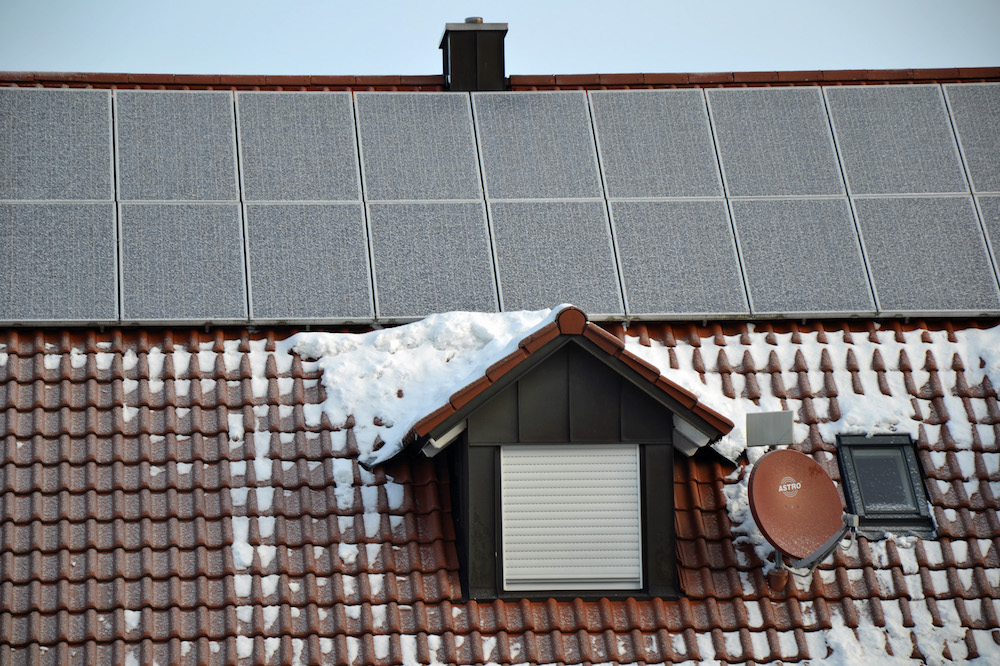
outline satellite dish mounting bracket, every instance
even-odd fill
[[[812,573],[819,564],[839,545],[844,550],[848,549],[856,542],[856,533],[859,523],[859,516],[844,512],[843,517],[844,526],[828,539],[826,543],[809,556],[800,559],[785,555],[780,551],[776,549],[776,570],[786,570],[797,576],[806,576]],[[845,545],[840,543],[846,536],[851,540]],[[787,556],[788,563],[784,562]]]

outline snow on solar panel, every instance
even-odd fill
[[[435,312],[458,310],[493,312],[498,310],[494,272],[484,205],[480,202],[455,203],[369,203],[369,217],[378,319],[417,319]]]
[[[874,313],[875,308],[847,198],[821,199],[738,200],[731,202],[734,223],[740,247],[752,308],[755,314],[797,314]]]
[[[596,198],[603,196],[598,172],[596,152],[586,94],[580,91],[534,93],[472,93],[476,126],[482,158],[487,197],[494,199]]]
[[[490,212],[494,233],[503,309],[507,311],[548,307],[564,303],[573,303],[592,316],[624,314],[606,209],[603,201],[561,202],[490,202]]]
[[[615,198],[688,197],[722,196],[722,188],[703,93],[699,90],[670,90],[595,91],[590,93],[594,125],[608,197]]]
[[[951,112],[953,122],[965,160],[974,190],[978,192],[1000,192],[1000,83],[983,83],[979,84],[952,84],[943,86]]]
[[[963,312],[975,314],[1000,311],[1000,299],[997,282],[988,258],[982,232],[970,197],[921,197],[917,198],[865,198],[855,200],[855,208],[880,310],[887,313],[904,313]]]
[[[629,315],[636,316],[695,314],[745,314],[749,312],[727,208],[724,201],[612,201],[611,207]]]

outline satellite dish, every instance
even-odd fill
[[[830,553],[847,533],[857,527],[857,516],[843,513],[840,497],[831,478],[819,464],[810,457],[793,450],[778,450],[765,455],[754,467],[749,478],[749,501],[752,514],[765,539],[778,551],[789,557],[793,568],[812,569]],[[778,557],[778,566],[783,567],[783,558]]]

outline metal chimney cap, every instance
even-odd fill
[[[508,23],[502,23],[469,22],[469,18],[463,23],[447,23],[440,43],[439,48],[444,48],[445,40],[449,32],[463,32],[468,31],[487,32],[491,31],[500,32],[506,34],[508,30]],[[469,17],[473,19],[479,17]]]
[[[483,17],[474,16],[472,17],[468,17],[464,20],[466,24],[483,24]]]

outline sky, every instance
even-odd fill
[[[440,38],[445,24],[474,16],[510,24],[506,44],[506,74],[538,74],[876,69],[1000,66],[1000,0],[840,0],[834,1],[636,0],[482,0],[475,2],[452,0],[370,0],[350,3],[331,0],[0,0],[0,71],[356,75],[441,74]]]

